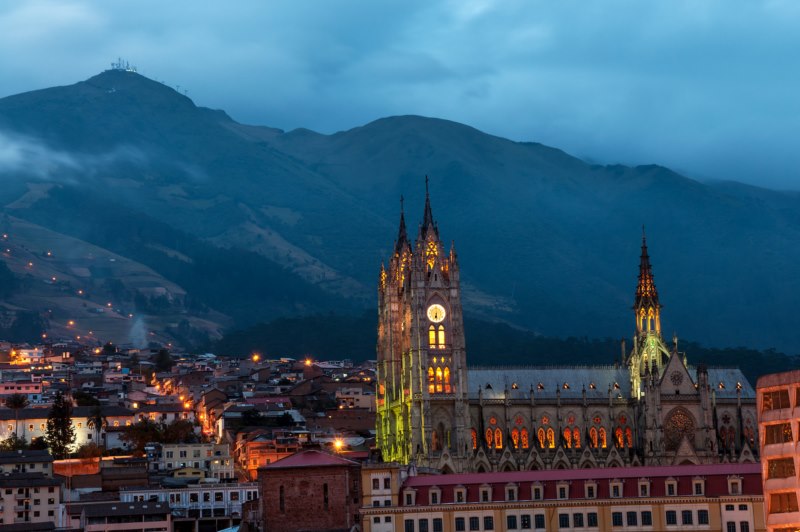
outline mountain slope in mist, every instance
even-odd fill
[[[80,83],[0,99],[0,134],[9,148],[0,159],[0,171],[9,185],[0,190],[0,201],[16,216],[59,230],[59,220],[42,214],[51,201],[68,210],[62,196],[31,197],[31,183],[57,182],[63,190],[90,191],[94,198],[110,198],[135,228],[138,212],[220,250],[248,250],[321,291],[298,305],[288,304],[287,315],[311,310],[318,296],[321,308],[368,308],[374,305],[374,285],[380,263],[389,259],[396,230],[400,194],[406,195],[406,217],[412,232],[422,213],[425,175],[429,175],[433,209],[443,240],[456,242],[461,264],[465,312],[481,318],[501,320],[548,335],[629,336],[633,329],[630,309],[635,286],[642,224],[646,226],[656,281],[662,300],[664,329],[709,344],[771,346],[798,352],[800,332],[794,325],[792,310],[800,288],[794,269],[800,258],[800,200],[797,195],[726,183],[702,184],[658,166],[593,166],[559,150],[534,143],[508,141],[450,121],[410,116],[385,118],[345,132],[325,136],[308,130],[285,131],[236,123],[223,112],[196,107],[188,98],[161,84],[130,72],[108,71]],[[268,318],[280,312],[280,299],[265,305],[271,312],[248,312],[250,318]],[[213,304],[233,309],[240,294],[229,293]],[[75,216],[90,225],[100,220],[91,208]]]

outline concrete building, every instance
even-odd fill
[[[234,462],[230,454],[230,446],[226,444],[202,443],[182,444],[160,444],[152,457],[148,456],[151,471],[171,471],[182,468],[191,467],[200,469],[205,472],[205,477],[219,479],[230,479],[235,478]]]
[[[60,526],[63,520],[61,513],[61,482],[40,473],[5,473],[0,476],[0,524],[4,525],[53,522]]]
[[[168,504],[153,502],[118,502],[114,502],[85,505],[82,510],[80,520],[81,524],[80,528],[86,532],[108,532],[121,531],[140,532],[145,530],[149,532],[171,532],[172,515]]]
[[[800,530],[800,510],[798,506],[798,494],[800,494],[800,482],[798,478],[798,451],[800,412],[800,370],[762,376],[757,381],[757,395],[759,418],[759,440],[761,444],[761,463],[763,486],[767,515],[766,519],[767,529],[771,532],[787,532]]]
[[[168,504],[173,513],[173,531],[178,532],[197,532],[203,530],[218,530],[238,524],[244,515],[243,507],[247,502],[259,500],[259,487],[258,483],[201,483],[179,488],[133,488],[120,490],[120,498],[123,503],[136,502],[156,502]]]
[[[273,532],[294,532],[300,530],[349,530],[360,522],[359,511],[361,500],[361,468],[358,463],[320,451],[308,450],[270,464],[260,469],[258,475],[262,500],[262,530]]]
[[[6,451],[0,452],[0,473],[4,474],[9,473],[40,473],[47,477],[52,477],[53,456],[46,450],[18,450],[16,451]]]
[[[765,530],[759,463],[659,466],[616,468],[405,476],[399,466],[365,466],[362,472],[363,494],[361,513],[363,532],[445,532],[510,530],[611,532],[684,531],[758,532]]]

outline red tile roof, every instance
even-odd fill
[[[658,466],[557,470],[547,470],[458,474],[446,475],[429,475],[409,477],[404,486],[412,487],[481,484],[491,484],[515,482],[543,482],[547,481],[596,480],[635,478],[664,478],[671,477],[761,474],[761,463],[756,463]]]
[[[298,468],[309,467],[356,466],[360,465],[356,462],[323,452],[314,450],[310,450],[297,453],[268,465],[262,469]]]

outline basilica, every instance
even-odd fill
[[[622,343],[624,362],[611,365],[483,368],[468,366],[462,315],[459,261],[454,247],[445,253],[426,189],[423,219],[412,245],[401,209],[398,235],[389,264],[381,267],[379,281],[377,365],[377,442],[384,460],[437,469],[445,473],[712,463],[756,461],[757,445],[755,392],[739,369],[689,365],[686,355],[677,350],[677,338],[668,344],[662,337],[659,300],[644,234],[633,311],[636,332],[629,349]]]

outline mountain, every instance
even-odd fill
[[[552,147],[530,142],[513,142],[458,123],[414,116],[387,117],[348,131],[325,135],[304,129],[289,131],[239,124],[223,112],[199,107],[171,88],[131,72],[111,70],[76,84],[0,98],[0,139],[15,157],[0,155],[0,203],[6,216],[92,244],[145,266],[187,294],[192,309],[176,296],[173,311],[202,321],[212,314],[219,328],[245,327],[258,321],[317,312],[355,313],[374,307],[375,284],[380,263],[388,259],[397,227],[400,194],[405,195],[406,217],[412,228],[421,218],[425,175],[429,175],[433,210],[443,238],[456,242],[461,266],[466,314],[480,319],[499,321],[549,336],[625,337],[634,330],[630,312],[636,280],[642,224],[646,229],[666,330],[687,338],[718,346],[745,345],[800,351],[800,333],[792,314],[800,285],[793,269],[800,259],[800,195],[723,182],[703,184],[659,166],[592,165]],[[133,301],[137,289],[124,277],[120,279]],[[24,294],[17,294],[16,305],[24,306]]]

